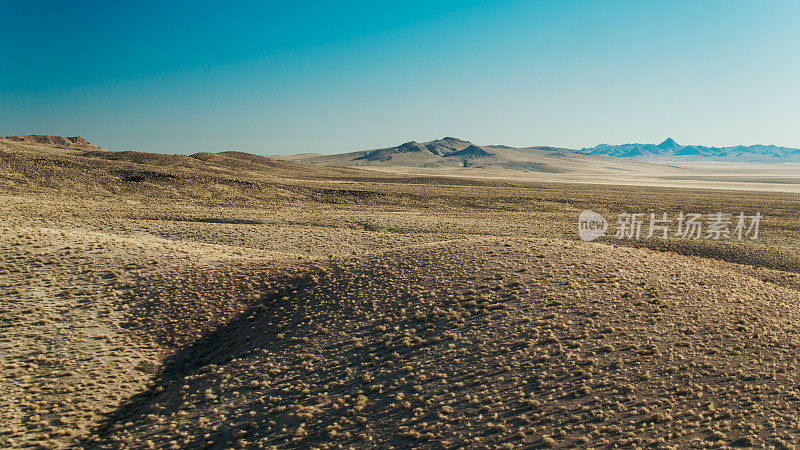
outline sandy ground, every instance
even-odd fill
[[[297,165],[239,153],[195,157],[30,148],[0,142],[0,419],[0,447],[7,448],[619,448],[795,448],[799,443],[800,372],[796,349],[800,342],[800,227],[797,220],[800,196],[789,193],[699,190],[419,176]],[[758,242],[674,240],[580,242],[576,236],[576,215],[586,207],[610,216],[621,211],[761,211],[765,216]]]
[[[396,166],[370,166],[363,169],[391,173],[399,173],[413,175],[464,177],[521,181],[574,183],[625,186],[673,187],[675,188],[800,193],[800,164],[699,163],[673,162],[664,161],[664,166],[627,172],[619,171],[609,171],[601,169],[571,173],[545,173],[529,171],[472,168],[462,169],[431,169]]]

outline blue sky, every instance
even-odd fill
[[[0,0],[0,134],[81,135],[104,148],[179,153],[236,149],[260,154],[335,153],[455,136],[481,144],[548,145],[578,148],[602,143],[659,142],[670,135],[682,144],[727,145],[763,143],[800,147],[800,3],[794,0],[748,1],[533,1],[529,2],[427,1],[381,2],[247,2],[227,1],[57,2]]]

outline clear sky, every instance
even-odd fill
[[[0,0],[0,134],[81,135],[104,148],[179,153],[236,149],[260,154],[335,153],[455,136],[481,144],[579,146],[633,142],[657,143],[670,135],[681,144],[726,145],[764,143],[800,147],[800,2],[795,0],[545,1],[514,2],[446,1],[357,1],[303,2],[36,1]]]

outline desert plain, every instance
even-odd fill
[[[462,176],[465,172],[373,170],[307,164],[235,152],[176,155],[105,151],[80,140],[0,140],[0,448],[795,448],[800,442],[800,276],[798,195],[790,175],[773,190],[769,175],[750,175],[726,167],[711,190],[689,172],[663,175],[672,181],[608,183],[600,175]],[[763,216],[757,241],[662,239],[579,241],[576,217],[585,208],[611,217],[621,212],[760,212]]]

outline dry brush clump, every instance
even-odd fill
[[[155,446],[319,446],[528,446],[557,447],[631,445],[635,446],[794,445],[798,431],[795,347],[798,341],[796,298],[791,290],[742,275],[725,263],[703,262],[647,250],[621,249],[559,241],[527,240],[500,244],[485,242],[417,248],[314,267],[291,283],[291,292],[267,291],[261,303],[173,357],[152,390],[129,406],[115,422],[108,423],[93,446],[130,446],[147,436]]]

